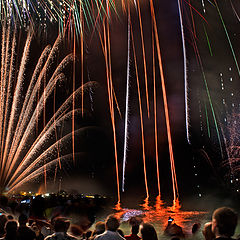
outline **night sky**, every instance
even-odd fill
[[[234,192],[238,191],[238,147],[240,146],[237,128],[231,125],[238,125],[239,105],[240,73],[238,69],[238,60],[240,56],[238,43],[240,35],[239,24],[240,6],[239,2],[227,0],[212,1],[204,0],[200,1],[192,0],[182,1],[183,24],[186,44],[188,83],[188,99],[190,115],[190,143],[187,142],[185,121],[184,90],[184,71],[181,29],[177,1],[167,1],[154,1],[166,87],[170,118],[173,147],[180,198],[184,196],[193,196],[197,198],[221,188]],[[104,56],[102,51],[98,33],[86,28],[84,34],[84,82],[95,81],[100,85],[92,92],[85,95],[86,119],[76,119],[76,126],[81,127],[88,126],[92,127],[75,146],[76,152],[80,151],[84,152],[74,165],[67,163],[58,176],[62,181],[63,187],[71,189],[75,188],[80,191],[99,192],[116,196],[116,184],[113,135],[109,110]],[[147,172],[150,196],[157,196],[157,190],[154,129],[154,118],[152,58],[152,30],[150,9],[148,1],[141,1],[141,13],[143,28],[147,68],[150,111],[150,118],[147,117],[147,112],[141,39],[139,24],[139,19],[135,6],[131,3],[131,18],[139,75],[143,113]],[[121,118],[114,102],[120,181],[122,177],[122,165],[124,141],[124,125],[126,90],[127,58],[127,15],[122,13],[117,4],[118,16],[113,15],[110,24],[112,76],[115,91],[122,117]],[[126,172],[126,190],[122,198],[135,195],[139,198],[144,198],[145,194],[142,153],[142,148],[139,107],[133,52],[131,47],[130,82],[130,103],[128,148]],[[155,48],[156,68],[158,136],[159,166],[162,198],[167,200],[172,199],[171,175],[166,127],[160,78],[156,49]],[[57,35],[57,25],[50,25],[46,33],[35,41],[33,49],[36,54],[31,59],[38,57],[38,49],[42,49],[47,42],[53,43]],[[57,99],[59,105],[71,90],[71,80],[63,85],[58,92]],[[78,45],[77,52],[76,85],[80,85],[80,49]],[[67,40],[60,55],[71,52],[71,45]],[[71,79],[72,70],[70,67],[66,75]],[[71,122],[66,122],[65,128],[71,128]],[[230,169],[229,160],[234,162]],[[233,147],[235,152],[228,152]]]

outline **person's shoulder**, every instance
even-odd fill
[[[106,234],[106,232],[103,233],[98,235],[95,235],[97,236],[93,239],[95,240],[99,240],[104,239],[104,237]]]
[[[219,238],[215,238],[215,240],[236,240],[236,239],[229,237],[230,238],[217,237]]]
[[[66,238],[69,240],[77,240],[77,238],[69,234],[68,233]]]
[[[53,240],[55,235],[56,234],[52,234],[47,236],[43,239],[46,240]]]

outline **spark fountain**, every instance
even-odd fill
[[[19,66],[16,59],[17,51],[17,27],[13,30],[10,24],[5,24],[2,30],[2,39],[1,80],[0,109],[1,113],[0,122],[0,147],[1,151],[0,172],[0,179],[1,191],[11,192],[27,182],[44,174],[46,183],[46,173],[55,167],[61,167],[61,161],[68,161],[73,159],[73,152],[65,149],[64,145],[71,143],[74,145],[74,141],[79,141],[79,137],[87,127],[83,128],[76,128],[69,132],[60,135],[59,130],[66,121],[74,119],[74,117],[81,116],[83,110],[75,102],[80,100],[85,92],[98,86],[96,82],[89,82],[74,90],[72,94],[66,98],[65,102],[59,107],[54,106],[55,111],[48,121],[46,117],[46,107],[50,98],[56,91],[59,84],[63,84],[67,78],[64,74],[64,70],[73,62],[75,56],[71,53],[64,57],[56,67],[55,64],[60,48],[63,43],[63,36],[58,36],[53,46],[47,45],[41,54],[35,67],[33,72],[28,80],[29,72],[27,66],[31,53],[31,46],[34,34],[32,30],[28,30],[24,48],[21,54],[21,60]],[[39,119],[43,119],[43,126],[42,126]]]

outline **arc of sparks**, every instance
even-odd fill
[[[122,186],[122,192],[126,191],[125,190],[125,174],[127,158],[127,154],[128,146],[127,148],[128,138],[128,133],[129,115],[129,99],[130,81],[130,64],[131,58],[130,60],[131,48],[131,36],[130,31],[131,33],[130,24],[131,19],[130,16],[130,9],[128,5],[128,47],[127,66],[127,72],[126,91],[126,96],[125,115],[125,122],[124,141],[124,150],[123,163],[123,167]]]

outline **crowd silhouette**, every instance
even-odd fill
[[[175,223],[170,216],[164,231],[158,234],[154,225],[148,222],[144,222],[140,217],[131,217],[128,221],[131,233],[127,236],[120,227],[121,223],[121,219],[116,214],[112,214],[107,217],[105,221],[99,221],[95,223],[91,218],[91,215],[86,215],[87,209],[79,220],[76,216],[74,220],[70,217],[71,213],[67,218],[64,214],[66,207],[59,205],[51,212],[52,216],[49,220],[41,211],[46,208],[42,206],[43,202],[39,201],[35,201],[32,205],[18,206],[18,204],[11,205],[7,198],[2,196],[0,199],[0,205],[1,209],[0,216],[0,240],[125,240],[147,240],[168,239],[174,240],[185,239],[199,239],[199,233],[201,233],[201,239],[210,240],[233,240],[238,220],[238,215],[234,210],[228,207],[222,207],[215,210],[212,215],[212,220],[204,224],[202,228],[200,223],[195,223],[192,227],[191,236],[186,236],[183,229]],[[68,202],[67,212],[75,207]],[[79,209],[75,208],[75,212],[79,213]]]

